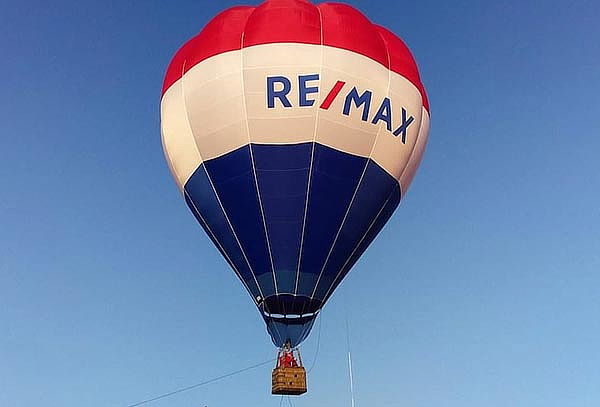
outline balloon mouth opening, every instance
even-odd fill
[[[319,312],[319,311],[311,313],[297,314],[278,314],[270,313],[263,311],[263,315],[266,317],[273,319],[279,320],[279,319],[283,320],[284,319],[292,319],[313,318],[317,316]]]
[[[313,318],[317,315],[323,304],[321,300],[302,295],[286,294],[276,294],[265,298],[258,306],[265,317],[276,319],[290,319]]]

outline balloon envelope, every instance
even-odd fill
[[[247,289],[265,321],[274,344],[280,346],[289,339],[295,347],[306,338],[320,309],[391,216],[412,180],[425,148],[429,127],[429,106],[415,61],[405,44],[388,30],[374,24],[353,7],[337,3],[323,3],[316,6],[305,0],[270,0],[257,7],[235,7],[222,12],[176,53],[167,71],[161,101],[161,130],[165,154],[175,179],[191,211]]]

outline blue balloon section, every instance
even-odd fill
[[[253,296],[275,345],[281,347],[288,339],[295,347],[306,338],[319,311],[341,281],[388,220],[400,202],[401,194],[399,183],[372,160],[342,152],[316,143],[304,143],[292,145],[247,145],[223,156],[204,162],[185,185],[186,202],[202,226]]]

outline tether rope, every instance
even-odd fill
[[[322,320],[323,316],[322,311],[318,317],[319,319],[318,333],[317,342],[317,346],[313,360],[307,374],[311,373],[311,372],[315,366],[318,356],[320,348],[321,334],[321,330]]]
[[[221,380],[256,368],[269,364],[273,363],[276,359],[271,359],[227,374],[226,374],[192,385],[167,393],[160,395],[156,396],[152,398],[128,405],[125,407],[136,407],[156,401],[181,393],[207,385]]]
[[[346,313],[346,335],[347,343],[348,359],[349,379],[351,398],[351,407],[355,407],[354,383],[353,376],[352,359],[351,355],[350,336],[350,331],[347,310]]]

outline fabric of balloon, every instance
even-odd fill
[[[274,344],[280,348],[287,340],[294,348],[307,337],[320,310],[392,215],[410,185],[421,160],[427,142],[429,127],[429,103],[414,59],[406,45],[393,32],[374,24],[352,6],[336,3],[313,4],[306,0],[269,0],[256,7],[237,6],[220,13],[176,53],[166,73],[161,102],[161,134],[168,164],[190,210],[247,289],[265,322]]]

